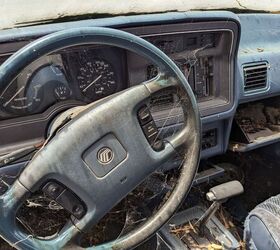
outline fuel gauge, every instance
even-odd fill
[[[54,93],[55,95],[58,100],[67,100],[71,95],[72,94],[71,91],[68,87],[64,85],[59,85],[61,86],[58,86],[54,89]]]
[[[14,82],[13,82],[5,89],[0,97],[0,101],[2,108],[10,113],[19,114],[25,113],[29,113],[33,111],[40,105],[42,98],[43,93],[41,89],[42,85],[40,83],[36,82],[31,83],[27,86],[21,86],[16,79]]]

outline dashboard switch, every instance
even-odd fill
[[[71,190],[66,188],[66,187],[59,183],[54,181],[49,181],[42,189],[42,191],[49,197],[54,200],[59,204],[66,210],[78,219],[80,219],[85,215],[86,211],[85,205],[84,204]]]
[[[78,219],[81,219],[84,215],[86,212],[86,210],[84,206],[80,200],[72,191],[68,190],[64,190],[57,198],[56,201],[65,209]]]
[[[59,184],[55,182],[48,182],[42,189],[45,194],[51,198],[55,200],[64,190],[65,188]]]
[[[155,151],[159,151],[164,149],[164,144],[162,140],[158,138],[159,131],[154,121],[149,109],[145,104],[138,112],[138,117],[140,125],[143,131],[146,138],[151,146]]]
[[[153,120],[151,121],[145,125],[143,126],[143,130],[146,137],[148,141],[152,144],[154,143],[158,135],[158,130],[156,125],[154,121]]]
[[[138,112],[138,117],[141,125],[145,125],[146,124],[152,120],[152,117],[149,109],[145,104],[145,106],[141,108]]]
[[[159,151],[163,150],[165,146],[164,143],[161,139],[157,139],[152,145],[152,146],[155,151]]]

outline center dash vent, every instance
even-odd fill
[[[257,89],[261,89],[267,87],[267,74],[268,64],[265,62],[259,62],[261,63],[256,63],[243,66],[244,78],[244,87],[245,91],[248,91]]]

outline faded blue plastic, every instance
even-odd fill
[[[239,16],[241,24],[241,35],[240,46],[238,54],[238,69],[236,72],[236,85],[240,88],[239,102],[242,103],[270,97],[280,94],[280,38],[280,16],[273,14],[244,14]],[[243,82],[244,82],[242,66],[246,63],[257,62],[260,61],[265,61],[269,63],[268,78],[268,88],[266,89],[248,93],[244,92]]]
[[[174,12],[159,14],[138,15],[132,16],[120,16],[109,18],[94,19],[70,22],[47,24],[34,26],[9,29],[0,31],[0,43],[3,42],[23,40],[33,39],[51,33],[68,28],[89,27],[108,27],[117,28],[138,27],[150,25],[158,25],[189,22],[208,21],[235,21],[239,26],[239,17],[234,13],[226,11],[193,11],[189,12]],[[239,100],[238,99],[240,90],[237,83],[234,90],[235,95],[233,108],[225,112],[209,116],[203,117],[202,124],[203,129],[209,128],[208,124],[217,124],[215,126],[223,129],[219,132],[224,135],[220,138],[221,144],[216,147],[203,152],[202,157],[205,158],[225,152],[227,149],[232,121]],[[240,81],[240,75],[237,74],[235,77]],[[239,69],[235,70],[239,72]]]
[[[223,113],[205,117],[202,120],[204,129],[210,123],[223,128],[223,136],[221,146],[203,153],[203,158],[225,152],[227,148],[232,120],[238,104],[273,96],[280,95],[280,89],[279,77],[280,67],[279,61],[280,51],[279,29],[280,21],[280,16],[273,14],[241,14],[237,15],[233,13],[224,11],[195,11],[193,12],[171,13],[128,16],[121,16],[109,18],[95,19],[70,22],[49,24],[27,27],[9,29],[0,31],[0,42],[26,40],[42,36],[57,31],[68,28],[102,26],[117,28],[134,27],[148,25],[153,25],[211,20],[232,20],[241,25],[241,36],[235,71],[235,99],[233,108]],[[268,76],[269,88],[265,90],[251,93],[245,93],[243,89],[243,71],[242,66],[246,63],[256,62],[257,61],[266,61],[270,63],[270,68]]]

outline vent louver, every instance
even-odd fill
[[[244,87],[245,91],[248,91],[257,89],[261,89],[267,87],[267,74],[268,64],[265,62],[259,62],[261,63],[257,63],[243,66],[244,78]]]

